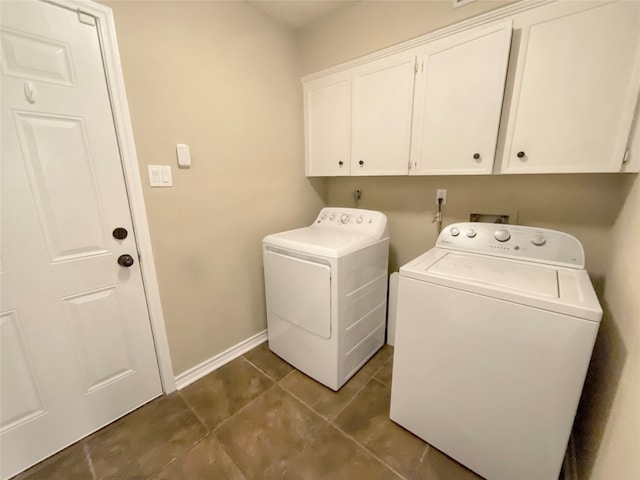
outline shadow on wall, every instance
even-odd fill
[[[598,335],[595,344],[581,399],[574,424],[573,432],[576,450],[577,464],[580,479],[589,479],[603,438],[605,427],[608,422],[615,397],[618,390],[622,374],[628,355],[624,340],[607,304],[603,299],[604,281],[595,286],[602,304],[603,316]]]

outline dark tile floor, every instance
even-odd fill
[[[180,391],[157,399],[19,475],[15,480],[115,480],[306,479],[346,479],[479,480],[479,477],[391,421],[388,417],[393,355],[392,347],[385,346],[338,392],[333,392],[302,374],[270,352],[265,343]]]

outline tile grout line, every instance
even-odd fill
[[[178,391],[177,393],[186,405],[191,412],[196,418],[209,432],[209,433],[213,431],[206,422],[204,418],[200,416],[193,406],[190,403],[184,396],[181,391]],[[204,435],[202,438],[206,437],[208,435]]]
[[[276,380],[276,379],[271,377],[268,373],[264,371],[250,360],[245,357],[243,354],[242,358],[257,370],[268,378],[278,384],[280,380]],[[284,378],[293,372],[289,372],[286,376],[282,378]]]
[[[91,457],[88,442],[84,442],[83,444],[83,448],[89,468],[90,472],[92,476],[93,480],[98,480],[97,474],[95,473],[95,469]]]
[[[366,451],[370,455],[376,459],[380,462],[390,470],[402,479],[409,480],[405,476],[401,474],[392,467],[385,461],[373,452],[367,447],[359,441],[350,435],[346,432],[340,427],[336,424],[332,422],[329,422],[331,425],[344,435]]]
[[[421,456],[420,461],[418,464],[411,477],[412,480],[415,479],[417,473],[420,468],[423,464],[426,458],[426,456],[430,447],[430,445],[429,444],[425,442],[426,445],[423,453]],[[428,475],[427,476],[428,479],[430,476],[430,470]]]
[[[303,400],[298,397],[285,387],[282,385],[278,385],[285,393],[290,395],[295,401],[297,401],[310,410],[310,412],[320,419],[325,425],[318,429],[318,431],[306,441],[302,450],[298,456],[296,456],[287,469],[283,472],[279,478],[282,479],[297,463],[304,455],[308,450],[309,446],[320,434],[323,429],[331,426],[330,421],[325,418]],[[293,372],[292,370],[287,376]]]
[[[402,475],[364,445],[350,435],[337,425],[334,421],[340,413],[329,419],[325,418],[306,402],[297,396],[285,387],[280,387],[293,397],[312,411],[315,415],[319,417],[355,443],[360,447],[364,449],[368,454],[372,456],[397,475],[402,479],[409,480],[403,475]],[[355,393],[353,397],[340,412],[341,413],[365,387],[370,381],[375,380],[372,375],[363,386]]]
[[[406,477],[398,472],[385,461],[373,452],[366,446],[343,430],[340,426],[335,423],[335,421],[340,414],[345,411],[348,406],[352,404],[355,399],[364,389],[368,385],[370,381],[375,381],[386,387],[388,387],[374,377],[384,366],[388,362],[384,362],[368,380],[356,393],[351,399],[329,422],[334,427],[367,451],[384,465],[401,478],[405,480],[409,480]]]

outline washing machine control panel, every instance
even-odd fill
[[[361,209],[328,207],[321,210],[313,224],[313,226],[321,228],[337,228],[367,234],[381,238],[388,236],[386,215],[381,212]]]
[[[473,222],[451,224],[444,228],[438,239],[436,246],[443,248],[496,256],[506,257],[541,263],[565,266],[576,268],[584,268],[584,251],[580,242],[574,237],[563,232],[526,226]]]

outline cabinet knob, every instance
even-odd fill
[[[480,159],[480,154],[478,153],[474,153],[473,156],[474,159],[476,160]]]
[[[358,165],[363,165],[364,163],[363,159],[362,161],[361,159],[358,163],[360,164]]]
[[[517,153],[517,157],[520,158],[521,158],[525,157],[525,153],[524,151],[520,151]]]
[[[339,161],[338,163],[340,167],[341,166],[343,165],[343,161]]]

